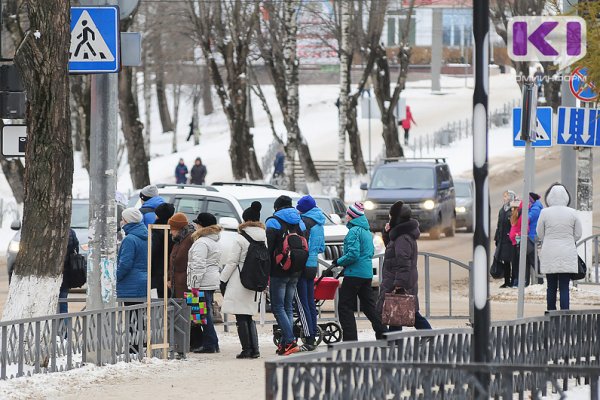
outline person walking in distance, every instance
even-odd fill
[[[168,298],[168,293],[164,294],[164,272],[165,250],[167,254],[167,263],[169,259],[173,245],[171,233],[162,229],[153,229],[151,234],[152,240],[151,259],[152,257],[151,280],[151,288],[156,290],[159,298],[163,298],[166,294]],[[156,208],[155,212],[157,216],[155,224],[166,225],[168,224],[168,220],[173,216],[175,210],[173,205],[168,203],[163,203]],[[167,248],[164,247],[164,235],[167,234]]]
[[[157,186],[153,185],[148,185],[141,190],[140,195],[142,206],[139,210],[143,216],[143,221],[146,227],[150,224],[155,223],[156,217],[155,209],[161,204],[165,203],[165,200],[161,197],[159,195]]]
[[[290,252],[290,240],[297,244],[305,229],[304,225],[297,210],[292,207],[292,199],[284,194],[275,200],[274,205],[275,213],[267,220],[266,227],[268,250],[271,256],[270,295],[271,307],[282,335],[277,351],[277,355],[289,355],[299,351],[293,331],[294,320],[293,315],[293,303],[296,293],[298,280],[305,266],[308,255],[307,247],[304,255],[300,254],[302,250],[296,247],[292,258]]]
[[[502,264],[504,271],[504,283],[499,288],[508,288],[512,287],[512,282],[511,265],[513,258],[513,247],[509,235],[511,228],[511,224],[510,219],[512,214],[512,210],[510,204],[518,198],[515,192],[511,190],[506,190],[503,194],[503,205],[499,208],[497,226],[494,238],[495,248],[494,257],[498,263]]]
[[[59,299],[67,299],[69,291],[71,287],[70,283],[71,265],[70,266],[71,257],[70,256],[75,253],[79,253],[79,242],[75,231],[70,228],[69,231],[69,235],[67,247],[67,251],[63,265],[63,277],[59,292]],[[68,302],[59,302],[59,313],[68,313]]]
[[[538,265],[535,265],[536,260],[535,253],[537,250],[537,222],[543,206],[540,195],[530,191],[529,196],[528,228],[527,260],[528,270],[533,269],[539,271]],[[543,284],[543,278],[539,277],[537,284]],[[526,285],[529,285],[530,281],[529,276],[527,276]]]
[[[522,202],[519,200],[511,202],[511,229],[509,235],[512,246],[512,275],[511,280],[513,289],[518,287],[519,270],[520,266],[520,247],[521,235],[522,213]]]
[[[412,214],[411,208],[399,200],[390,209],[390,219],[382,235],[386,246],[377,310],[381,316],[385,294],[393,292],[397,288],[404,289],[406,293],[415,296],[416,302],[415,329],[431,329],[431,324],[419,313],[418,290],[418,272],[417,268],[418,256],[418,249],[417,240],[420,236],[419,224],[417,220],[411,218]],[[389,326],[390,331],[402,331],[402,326]]]
[[[241,280],[241,270],[247,267],[245,263],[250,243],[249,238],[257,242],[266,243],[266,227],[260,220],[260,213],[262,206],[260,202],[254,201],[252,205],[243,212],[242,217],[244,221],[238,228],[238,234],[233,243],[228,260],[220,275],[220,281],[226,284],[222,309],[223,313],[235,315],[238,335],[243,351],[237,355],[237,359],[260,357],[257,331],[253,315],[258,312],[259,303],[257,293],[244,287]]]
[[[201,158],[197,157],[191,171],[191,179],[190,183],[197,185],[205,185],[205,180],[207,173],[207,168],[202,162]]]
[[[219,343],[212,316],[214,293],[219,287],[219,270],[222,251],[219,242],[222,229],[217,223],[216,217],[212,214],[208,213],[200,213],[197,218],[193,221],[196,225],[196,231],[191,235],[194,242],[189,252],[187,275],[187,284],[190,289],[194,288],[204,291],[207,307],[207,324],[202,326],[203,338],[203,346],[196,353],[219,353]]]
[[[576,242],[582,237],[582,225],[574,209],[568,207],[571,200],[569,192],[562,184],[554,183],[547,191],[545,195],[546,208],[541,211],[537,224],[537,234],[542,243],[540,255],[540,268],[542,273],[546,274],[547,286],[547,310],[556,310],[557,288],[560,294],[560,310],[568,310],[570,306],[569,285],[571,273],[578,273],[578,257]]]
[[[316,307],[314,295],[314,287],[315,281],[318,271],[318,254],[325,252],[325,245],[324,226],[326,219],[324,214],[312,196],[306,195],[299,200],[296,208],[301,214],[301,218],[306,227],[305,234],[308,244],[308,249],[309,253],[304,272],[299,278],[297,286],[298,296],[304,312],[309,331],[302,349],[303,350],[313,351],[316,347],[316,339],[318,335],[318,328],[317,321],[318,313]]]
[[[343,341],[354,341],[358,340],[354,308],[358,296],[362,311],[370,321],[375,332],[377,339],[382,339],[387,329],[381,322],[381,317],[376,310],[376,306],[373,296],[372,282],[373,274],[372,259],[374,252],[374,247],[368,221],[364,214],[364,205],[358,202],[350,206],[347,211],[347,227],[349,231],[344,240],[344,255],[337,260],[333,260],[332,265],[344,267],[344,278],[339,291],[338,312],[343,334]]]
[[[410,107],[407,104],[406,109],[406,113],[405,117],[400,123],[404,131],[404,144],[408,146],[409,138],[409,132],[411,128],[411,123],[414,123],[416,127],[417,124],[413,117]]]
[[[188,169],[183,159],[181,158],[178,163],[176,167],[175,172],[176,183],[179,184],[185,184],[187,183],[187,179]]]

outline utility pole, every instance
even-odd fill
[[[473,263],[471,281],[473,292],[473,315],[472,358],[474,362],[485,363],[490,359],[489,339],[490,333],[490,314],[488,268],[490,257],[490,211],[488,181],[488,126],[489,50],[489,42],[487,38],[489,34],[489,0],[479,0],[473,2],[473,32],[476,52],[474,57],[475,87],[473,97],[473,174],[475,185],[475,229],[473,239]],[[490,373],[480,372],[476,376],[482,388],[476,388],[474,398],[488,397],[488,390],[490,382]]]
[[[90,149],[90,218],[88,267],[86,308],[91,311],[114,307],[116,303],[116,266],[117,244],[117,212],[116,208],[117,150],[118,86],[118,76],[115,72],[104,74],[95,74],[91,76],[91,111],[90,120],[91,126]],[[88,4],[97,6],[110,5],[118,5],[117,0],[89,0]]]
[[[580,147],[577,152],[577,178],[576,201],[576,208],[578,211],[578,215],[582,224],[582,238],[590,237],[593,233],[593,147]],[[592,251],[585,255],[588,258],[585,261],[587,265],[591,265],[592,261]],[[590,103],[586,103],[586,113],[590,111]]]
[[[575,199],[577,195],[577,153],[573,146],[561,146],[561,182],[566,188],[571,196],[572,199]],[[569,87],[569,81],[563,79],[561,87],[561,103],[562,107],[576,107],[576,99],[572,94]],[[578,0],[571,0],[569,1],[563,1],[563,14],[567,14],[577,8]],[[572,200],[569,206],[576,207],[575,203]],[[569,74],[567,69],[565,75]]]

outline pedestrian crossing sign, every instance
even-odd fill
[[[71,36],[69,66],[69,73],[112,73],[120,71],[119,20],[119,10],[117,6],[91,6],[87,7],[71,7]]]
[[[536,140],[531,142],[533,147],[552,147],[552,125],[553,115],[551,107],[538,107],[536,111],[537,116],[536,125]],[[525,147],[525,141],[521,140],[521,108],[517,107],[513,109],[513,147]]]

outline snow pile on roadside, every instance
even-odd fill
[[[589,305],[600,305],[600,290],[583,286],[578,286],[570,288],[570,299],[572,304]],[[535,284],[525,288],[525,301],[530,302],[546,302],[546,285]],[[500,289],[497,293],[492,293],[490,300],[495,301],[516,301],[518,298],[518,289],[514,288],[508,288],[504,289]]]

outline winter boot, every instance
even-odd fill
[[[259,346],[258,336],[255,321],[251,320],[247,324],[250,334],[251,358],[258,358],[260,357]]]
[[[251,337],[251,333],[249,332],[248,325],[245,321],[236,323],[238,335],[242,348],[242,352],[235,357],[238,359],[251,358],[252,350]]]
[[[190,352],[196,353],[198,350],[202,348],[203,341],[202,338],[202,331],[201,326],[192,323],[190,327]]]

